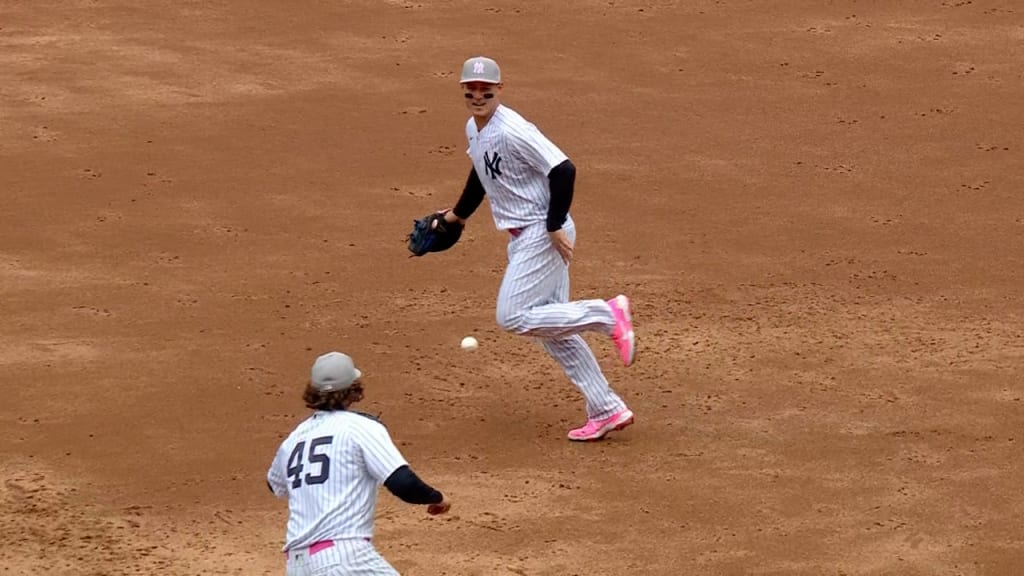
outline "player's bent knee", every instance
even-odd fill
[[[518,334],[526,333],[526,329],[523,324],[524,316],[520,311],[507,310],[499,309],[496,315],[496,320],[499,327],[506,331]]]

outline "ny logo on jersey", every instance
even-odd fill
[[[491,176],[492,179],[495,179],[503,174],[500,169],[500,164],[502,159],[496,152],[492,157],[486,151],[484,155],[485,174]]]

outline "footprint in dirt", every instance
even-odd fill
[[[97,317],[106,317],[112,314],[109,309],[103,308],[99,308],[91,306],[80,305],[78,306],[73,306],[72,309],[77,312],[86,314]]]

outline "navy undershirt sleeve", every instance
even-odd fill
[[[550,186],[550,200],[546,223],[547,231],[552,232],[561,229],[567,218],[573,197],[576,168],[569,159],[552,168],[548,175]]]
[[[400,467],[388,477],[384,484],[389,491],[402,500],[411,504],[436,504],[443,501],[443,494],[421,480],[411,469],[408,464]]]
[[[472,168],[461,196],[458,201],[453,210],[454,214],[461,219],[468,219],[480,205],[485,195],[485,191],[474,167]]]

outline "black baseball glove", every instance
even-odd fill
[[[422,256],[429,252],[439,252],[447,250],[456,244],[460,238],[463,230],[463,225],[458,221],[451,223],[444,221],[444,215],[447,211],[432,213],[420,219],[414,221],[414,226],[408,237],[408,248],[413,256]]]

